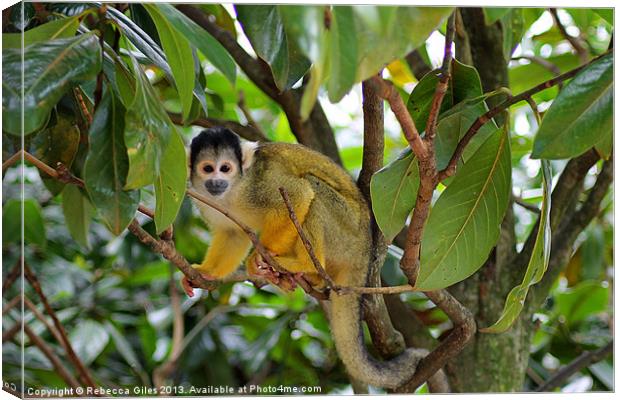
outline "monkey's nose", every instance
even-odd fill
[[[205,182],[205,186],[209,193],[216,196],[221,194],[226,190],[228,186],[228,182],[226,180],[218,179],[211,179],[213,180],[208,180]]]

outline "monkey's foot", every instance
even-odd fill
[[[181,280],[181,285],[184,291],[189,297],[193,297],[194,295],[194,288],[196,287],[193,283],[187,276],[183,276]],[[202,277],[207,280],[217,280],[216,278],[211,276],[207,274],[201,273]]]

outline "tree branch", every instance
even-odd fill
[[[303,121],[300,112],[300,102],[302,94],[299,90],[290,90],[280,91],[274,81],[269,65],[262,60],[253,58],[240,46],[230,32],[220,27],[209,19],[204,12],[190,5],[178,4],[177,9],[183,13],[219,41],[249,78],[264,92],[281,106],[286,115],[293,133],[300,143],[319,151],[325,154],[341,165],[341,161],[336,145],[333,133],[320,106],[319,102],[316,103],[311,113],[309,121]]]
[[[611,52],[608,51],[593,59],[588,63],[567,72],[559,76],[555,77],[517,95],[507,99],[475,120],[458,144],[455,151],[448,164],[443,170],[438,173],[440,181],[455,174],[458,160],[460,159],[465,148],[474,135],[478,132],[480,128],[494,117],[505,110],[512,105],[531,97],[534,94],[554,86],[573,77],[583,69],[592,63]]]
[[[363,105],[362,103],[364,126],[363,152],[362,163],[362,167],[356,183],[370,204],[370,184],[373,174],[383,166],[384,146],[384,121],[383,102],[381,98],[377,96],[370,86],[368,81],[362,82]]]
[[[81,386],[78,382],[73,376],[65,367],[60,360],[53,351],[39,336],[35,334],[27,324],[24,324],[23,326],[25,334],[29,337],[33,344],[37,346],[53,365],[56,373],[70,386],[75,389]]]
[[[541,385],[535,390],[538,392],[549,392],[563,384],[564,382],[574,374],[584,368],[603,360],[613,352],[613,340],[606,345],[594,351],[587,351],[581,354],[570,363],[559,370],[552,376],[550,377],[548,381]]]
[[[95,382],[89,370],[84,365],[75,352],[69,340],[65,330],[42,290],[37,277],[30,269],[27,263],[23,262],[25,276],[41,300],[47,313],[52,319],[54,325],[61,338],[61,344],[64,348],[69,358],[75,366],[79,374],[80,379],[85,386],[96,387]]]
[[[569,34],[564,26],[561,22],[558,15],[556,8],[550,8],[549,10],[551,14],[555,24],[558,28],[562,36],[569,42],[576,52],[582,64],[585,64],[587,61],[589,53],[587,49],[583,47],[579,39]]]
[[[237,105],[242,112],[245,117],[247,121],[249,126],[253,127],[255,130],[259,132],[262,137],[266,138],[266,136],[262,130],[260,126],[254,119],[252,115],[245,102],[245,94],[241,89],[238,93],[238,100]]]
[[[429,299],[445,312],[453,323],[454,327],[448,336],[431,352],[419,362],[414,375],[409,382],[398,389],[399,392],[412,392],[431,377],[451,359],[461,352],[464,347],[473,337],[476,332],[476,323],[474,318],[470,311],[462,305],[446,290],[439,290],[425,293]]]

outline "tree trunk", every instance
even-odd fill
[[[529,357],[529,346],[534,327],[529,316],[523,315],[508,332],[501,334],[486,334],[478,333],[458,357],[449,362],[446,368],[452,390],[456,392],[509,392],[521,390]],[[522,279],[523,270],[513,267],[510,263],[514,260],[515,250],[514,221],[511,202],[502,226],[500,240],[484,266],[470,278],[450,288],[451,293],[472,311],[480,328],[492,325],[501,314],[507,293]],[[502,28],[499,21],[489,26],[485,25],[482,8],[461,8],[458,23],[456,39],[457,54],[461,61],[474,64],[480,75],[484,91],[490,91],[508,85],[508,69],[502,50]]]

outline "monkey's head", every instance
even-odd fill
[[[227,128],[215,127],[204,130],[192,140],[190,147],[190,182],[193,188],[199,192],[217,198],[223,197],[227,192],[243,174],[244,170],[251,164],[253,151],[256,143],[242,143],[237,134]]]

